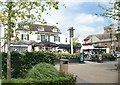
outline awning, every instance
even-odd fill
[[[60,47],[58,48],[69,49],[71,48],[71,45],[69,44],[59,44],[58,46]],[[79,48],[80,50],[81,46],[74,46],[72,47],[76,49]]]
[[[30,45],[30,42],[24,41],[18,41],[14,43],[11,44],[16,45]]]
[[[55,47],[59,46],[55,43],[47,41],[41,41],[43,42],[35,43],[34,42],[34,46],[45,46],[51,47]]]

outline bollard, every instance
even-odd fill
[[[80,58],[79,56],[80,60],[80,63],[84,63],[84,57],[83,53],[80,53]]]
[[[68,72],[68,59],[60,59],[60,73],[64,73],[67,74]]]

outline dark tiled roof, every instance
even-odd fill
[[[96,34],[95,36],[101,40],[106,39],[110,39],[110,34],[106,33],[108,34]]]
[[[110,39],[110,34],[108,33],[104,34],[101,34],[89,35],[84,39],[84,41],[88,41],[91,37],[91,36],[95,36],[99,39],[101,40]]]
[[[42,27],[44,28],[44,32],[53,32],[53,28],[57,29],[57,33],[61,33],[59,29],[55,26],[44,25],[34,24],[32,25],[29,26],[29,27],[31,31],[40,31],[38,30],[41,26]],[[16,29],[19,30],[26,30],[24,29]]]

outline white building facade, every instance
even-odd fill
[[[29,44],[32,42],[37,42],[46,41],[44,40],[58,44],[69,44],[69,37],[66,36],[61,33],[59,29],[55,26],[44,25],[34,24],[29,26],[24,26],[24,28],[22,29],[16,29],[16,32],[18,32],[18,38],[20,42],[23,41],[22,43],[24,42],[25,44],[21,44],[17,45],[13,43],[16,43],[12,41],[11,46],[11,50],[14,51],[17,49],[18,50],[22,49],[23,50],[32,51],[31,48],[32,50],[32,45]],[[5,35],[4,37],[5,28],[2,28],[1,33],[2,38],[1,39],[1,49],[3,52],[7,52],[6,46],[7,47],[5,43]],[[36,49],[38,49],[37,47]]]

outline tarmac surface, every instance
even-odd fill
[[[77,83],[118,83],[118,71],[116,69],[115,64],[119,63],[116,61],[112,61],[100,63],[95,62],[85,61],[86,62],[82,64],[80,63],[69,63],[68,66],[68,73],[70,73],[76,75],[77,75]],[[58,71],[60,66],[58,63],[56,66],[55,64],[55,66]]]

